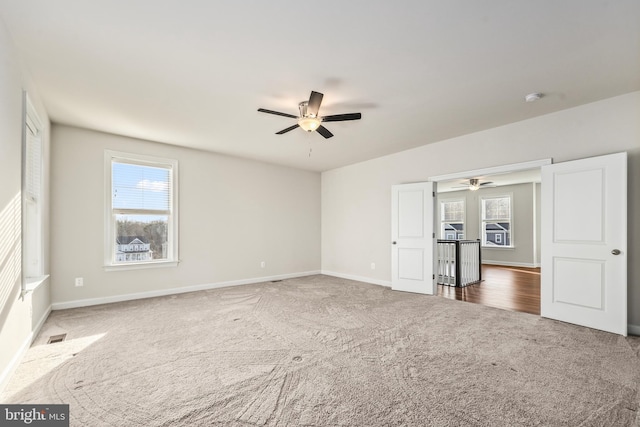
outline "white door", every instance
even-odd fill
[[[542,253],[541,284],[541,316],[627,336],[627,157],[625,152],[609,155],[550,165],[542,167],[542,219],[541,235]]]
[[[434,227],[434,183],[430,182],[398,185],[392,186],[392,289],[395,290],[427,294],[434,294],[436,289],[433,272],[434,239],[432,235]]]

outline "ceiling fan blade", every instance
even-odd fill
[[[276,111],[260,108],[256,111],[260,112],[272,114],[282,116],[291,118],[295,118],[297,119],[299,117],[286,113],[278,112]]]
[[[479,184],[480,186],[484,186],[493,184],[493,182],[483,182]]]
[[[361,113],[349,113],[347,114],[341,114],[326,116],[322,117],[322,121],[325,122],[348,121],[351,120],[358,120],[362,117]]]
[[[317,128],[317,132],[327,139],[332,137],[334,136],[328,129],[321,125]]]
[[[307,113],[314,116],[317,116],[323,98],[323,94],[318,92],[312,91],[309,99],[307,109]]]
[[[288,132],[294,129],[299,127],[299,125],[297,124],[294,125],[288,128],[282,130],[278,132],[275,133],[279,135],[280,135]]]

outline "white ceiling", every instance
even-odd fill
[[[239,156],[316,171],[326,170],[453,137],[553,112],[640,89],[640,0],[472,0],[342,1],[305,2],[285,0],[258,1],[164,0],[0,0],[0,13],[36,85],[53,122]],[[298,129],[280,136],[273,133],[294,124],[295,120],[256,112],[259,107],[297,114],[297,103],[307,99],[311,89],[325,93],[321,115],[362,111],[363,120],[325,125],[336,135],[328,140]],[[544,91],[545,97],[536,103],[524,103],[525,93]]]

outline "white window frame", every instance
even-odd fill
[[[515,248],[514,229],[514,200],[513,193],[508,193],[504,194],[494,194],[481,196],[479,199],[480,236],[482,248],[490,249],[511,249]],[[496,223],[499,222],[509,222],[509,234],[510,244],[508,245],[492,246],[486,245],[486,238],[485,223]],[[489,220],[485,220],[483,216],[483,201],[489,199],[496,199],[499,198],[509,198],[510,204],[509,218],[504,218]]]
[[[175,267],[179,264],[178,239],[178,188],[178,161],[174,159],[163,158],[152,156],[122,152],[110,150],[105,150],[104,163],[105,202],[104,259],[104,267],[106,271],[114,271],[161,267]],[[121,263],[115,261],[116,238],[115,233],[116,228],[115,217],[112,206],[112,161],[124,163],[130,163],[136,165],[166,168],[170,170],[171,193],[168,226],[168,242],[167,259],[162,260]]]
[[[466,198],[462,197],[458,197],[456,198],[448,198],[439,200],[438,212],[438,216],[440,220],[439,234],[441,239],[445,239],[444,224],[447,223],[461,223],[463,226],[463,234],[465,237],[467,232],[466,227]],[[451,221],[445,221],[442,215],[442,207],[444,203],[450,203],[453,202],[463,202],[463,218],[461,222]],[[457,232],[456,235],[457,238]]]
[[[43,212],[44,183],[43,179],[44,157],[43,124],[26,91],[23,91],[23,122],[22,145],[22,233],[21,237],[22,245],[22,294],[33,290],[43,283],[49,277],[44,271],[44,235]]]

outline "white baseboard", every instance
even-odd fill
[[[222,282],[166,289],[119,295],[55,303],[52,304],[52,309],[55,310],[84,307],[103,304],[155,297],[206,290],[218,288],[242,285],[266,282],[276,280],[282,280],[290,278],[303,277],[312,275],[321,274],[320,270],[311,271],[270,276]]]
[[[17,368],[26,352],[30,347],[33,341],[38,334],[52,310],[51,304],[47,309],[31,332],[25,339],[23,343],[15,353],[14,356],[4,370],[0,375],[0,394],[3,392],[8,382],[15,370]]]
[[[363,282],[386,287],[391,287],[391,281],[386,281],[360,276],[345,274],[326,270],[322,270],[320,274],[341,278]]]
[[[529,263],[514,262],[502,261],[487,260],[483,259],[482,264],[496,265],[501,266],[513,267],[517,267],[536,268],[541,266],[539,264]]]
[[[627,331],[628,335],[631,335],[640,336],[640,325],[636,325],[628,324],[627,329],[629,330]]]

